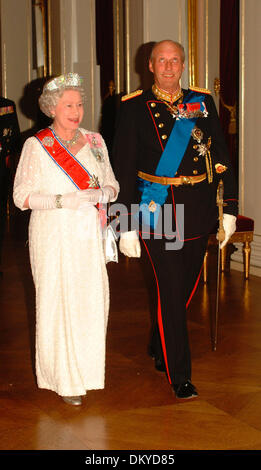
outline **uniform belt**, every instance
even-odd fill
[[[141,171],[138,171],[138,176],[143,179],[150,182],[157,183],[164,185],[173,185],[177,186],[182,185],[195,185],[193,184],[199,183],[205,180],[206,178],[206,173],[205,173],[198,175],[189,176],[167,177],[163,177],[148,174]]]

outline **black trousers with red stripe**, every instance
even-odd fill
[[[166,366],[168,379],[171,384],[176,384],[184,382],[191,379],[191,362],[186,313],[188,303],[196,287],[202,266],[207,245],[208,236],[204,236],[197,239],[186,241],[181,249],[177,250],[166,250],[166,240],[162,239],[155,240],[153,239],[144,240],[144,244],[152,265],[156,280],[156,286],[159,295],[158,310],[157,327],[153,335],[151,347],[154,351],[156,357],[160,358],[163,354]],[[159,340],[157,331],[159,332],[160,340]]]

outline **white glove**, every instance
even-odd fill
[[[131,257],[140,257],[141,255],[141,248],[138,236],[136,231],[135,230],[133,231],[125,232],[121,234],[119,245],[119,248],[122,253],[126,256]]]
[[[111,201],[111,200],[115,198],[116,194],[116,190],[111,186],[105,186],[101,188],[101,190],[103,193],[103,195],[100,201],[99,202],[103,203],[107,203]]]
[[[236,217],[232,215],[224,213],[223,216],[223,225],[225,233],[225,239],[221,242],[220,246],[220,250],[221,249],[226,245],[230,238],[232,236],[236,229]]]
[[[109,186],[104,186],[103,188],[95,189],[88,189],[83,191],[86,193],[86,200],[94,205],[98,203],[106,203],[110,202],[110,200],[114,198],[115,194],[113,187]]]
[[[62,208],[78,210],[76,209],[83,209],[91,205],[86,194],[85,190],[76,191],[72,193],[66,193],[60,197],[60,203]],[[29,194],[29,208],[39,210],[56,209],[58,208],[57,203],[57,195],[51,195],[35,193]]]

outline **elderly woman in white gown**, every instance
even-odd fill
[[[36,291],[36,368],[38,387],[51,390],[62,396],[64,401],[73,405],[80,405],[88,389],[104,389],[106,332],[109,306],[109,290],[102,238],[103,204],[115,201],[118,195],[119,187],[110,165],[107,150],[101,135],[79,128],[83,115],[83,96],[82,81],[78,74],[70,73],[51,80],[46,84],[39,100],[41,110],[53,119],[53,124],[25,142],[17,170],[14,185],[14,202],[21,210],[32,209],[29,227],[29,242],[31,267]]]

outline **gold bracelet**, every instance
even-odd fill
[[[58,208],[59,209],[63,207],[61,201],[62,196],[63,195],[59,194],[57,196],[56,194],[55,201],[56,208]]]

